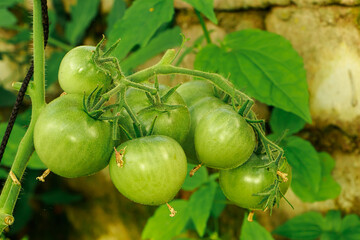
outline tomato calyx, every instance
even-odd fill
[[[261,196],[263,197],[259,204],[260,205],[264,204],[262,210],[265,212],[268,208],[270,211],[270,215],[272,214],[272,210],[275,205],[279,206],[279,202],[281,198],[284,198],[287,203],[293,208],[294,208],[281,191],[280,184],[288,181],[288,173],[281,171],[280,170],[281,165],[286,161],[286,157],[282,157],[279,162],[273,161],[269,160],[268,155],[263,155],[265,156],[261,158],[266,162],[264,165],[258,166],[258,168],[266,168],[268,171],[273,173],[275,178],[274,183],[262,191],[252,195],[255,196]]]

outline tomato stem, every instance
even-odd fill
[[[34,42],[33,40],[34,48],[34,81],[31,90],[34,94],[31,94],[32,106],[32,115],[29,127],[20,143],[13,163],[11,169],[1,193],[0,198],[0,232],[8,225],[12,224],[13,220],[12,214],[21,188],[21,184],[19,184],[26,168],[29,158],[34,151],[33,136],[35,123],[41,111],[45,106],[45,86],[44,69],[45,65],[44,42],[44,37],[42,19],[42,7],[41,0],[34,0],[33,11],[33,34]],[[13,181],[14,177],[19,181]]]

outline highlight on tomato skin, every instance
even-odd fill
[[[112,154],[109,165],[110,176],[113,183],[120,193],[134,202],[146,205],[159,205],[167,203],[173,199],[180,189],[185,180],[187,172],[187,162],[185,154],[179,143],[170,137],[159,135],[153,135],[134,139],[126,142],[117,147],[118,152],[123,151],[123,167],[118,167],[116,156],[116,151]]]
[[[114,144],[112,140],[112,132],[110,122],[92,119],[83,109],[83,96],[75,94],[67,94],[56,99],[49,103],[41,113],[36,123],[34,131],[34,141],[35,149],[41,160],[51,171],[58,175],[68,178],[72,178],[94,174],[107,166],[112,152],[112,147]]]
[[[93,59],[94,52],[97,47],[91,46],[79,46],[70,50],[63,58],[60,64],[58,75],[59,84],[64,91],[68,93],[83,94],[89,95],[95,88],[102,88],[107,89],[110,85],[112,81],[111,77],[106,75],[105,72],[96,65]]]
[[[264,206],[266,202],[262,202],[264,196],[256,196],[256,194],[263,192],[273,184],[276,178],[276,170],[268,167],[261,167],[267,162],[266,159],[261,158],[254,153],[247,162],[237,168],[226,170],[221,170],[220,173],[219,180],[220,186],[224,194],[228,199],[239,207],[255,210],[263,210]],[[284,157],[280,166],[280,171],[287,174],[288,181],[280,183],[280,190],[283,195],[286,193],[291,183],[292,173],[291,168],[286,159]]]

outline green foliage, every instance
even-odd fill
[[[201,0],[203,1],[195,0],[183,0],[186,2],[190,4],[197,10],[202,13],[210,20],[214,23],[217,24],[218,22],[215,15],[213,7],[214,5],[214,0]]]
[[[188,202],[184,200],[173,200],[170,204],[177,212],[176,216],[172,218],[169,215],[169,211],[166,205],[163,205],[158,208],[155,213],[148,221],[144,229],[142,234],[142,238],[146,239],[161,240],[171,239],[173,237],[181,233],[184,229],[187,223],[190,218],[190,215],[188,206]]]
[[[46,72],[47,76],[46,81],[46,87],[48,87],[50,86],[58,80],[58,76],[59,66],[61,61],[65,54],[65,52],[63,51],[54,51],[47,61],[47,65]]]
[[[294,113],[287,112],[283,110],[278,108],[274,108],[271,115],[270,124],[271,130],[278,136],[283,135],[286,131],[286,135],[291,135],[296,133],[300,131],[305,125],[305,121],[296,115],[292,114]]]
[[[20,197],[17,203],[17,205],[14,212],[14,217],[16,220],[13,225],[12,225],[10,230],[11,230],[10,234],[13,234],[21,230],[30,220],[33,214],[33,209],[31,206],[30,202],[33,197],[34,196],[36,187],[38,182],[35,178],[41,174],[39,171],[28,171],[22,184],[23,191],[20,193]]]
[[[142,234],[142,238],[159,239],[171,239],[181,233],[194,227],[200,237],[202,237],[210,231],[207,225],[209,218],[217,219],[219,217],[225,206],[225,196],[223,195],[219,185],[215,180],[218,175],[213,173],[208,179],[208,181],[202,183],[198,190],[192,194],[189,200],[175,200],[170,203],[178,213],[172,218],[169,217],[169,211],[166,205],[160,206],[156,211],[153,217],[149,219]],[[199,173],[200,169],[194,176],[194,177]]]
[[[268,231],[256,221],[250,222],[245,218],[244,218],[241,230],[240,240],[272,240],[274,239]]]
[[[94,0],[90,1],[86,0],[78,0],[76,5],[71,8],[71,21],[67,23],[65,30],[65,34],[68,41],[73,45],[77,45],[84,35],[87,28],[96,15],[98,10],[98,8],[100,1],[98,0]]]
[[[313,146],[309,142],[298,137],[291,137],[286,140],[285,153],[289,163],[292,167],[293,176],[291,186],[294,192],[304,201],[312,202],[315,201],[314,195],[319,191],[319,187],[321,179],[321,165],[316,151]]]
[[[195,64],[195,68],[224,74],[226,76],[230,75],[230,80],[239,88],[260,101],[298,115],[306,121],[311,122],[309,107],[308,103],[309,99],[307,88],[306,74],[303,65],[302,59],[292,47],[289,41],[276,34],[259,30],[249,29],[228,34],[220,47],[214,45],[210,45],[201,50],[196,58]]]
[[[291,239],[311,240],[321,238],[319,239],[336,240],[351,240],[360,239],[360,220],[358,216],[354,214],[346,215],[342,220],[340,211],[329,211],[324,218],[320,213],[314,212],[308,212],[293,218],[288,221],[283,225],[277,228],[274,232],[275,234],[290,238]]]
[[[8,27],[16,23],[17,21],[16,17],[8,10],[6,9],[0,9],[0,27]]]
[[[0,107],[12,106],[15,103],[16,97],[13,93],[9,91],[4,89],[5,88],[0,87]]]
[[[193,177],[190,177],[189,173],[196,165],[187,163],[189,164],[187,166],[188,169],[185,181],[182,187],[183,190],[190,191],[194,190],[199,187],[208,180],[208,173],[206,168],[200,168]]]
[[[0,3],[0,8],[9,7],[10,7],[18,3],[24,1],[22,0],[2,0]]]
[[[321,165],[321,179],[318,192],[317,193],[315,197],[317,202],[318,201],[323,201],[329,199],[333,199],[340,195],[341,190],[341,186],[335,181],[331,175],[331,173],[335,166],[335,161],[328,153],[324,152],[319,152],[318,155]]]
[[[60,189],[53,189],[53,190],[46,192],[36,197],[39,199],[44,203],[48,205],[61,205],[70,204],[82,200],[82,196],[80,195],[67,192],[64,191]]]
[[[121,60],[129,53],[132,48],[138,45],[142,47],[148,43],[151,38],[162,24],[169,22],[172,18],[174,11],[172,0],[151,0],[143,1],[137,0],[126,10],[125,15],[114,24],[113,28],[108,37],[109,39],[108,46],[110,46],[119,39],[121,40],[118,46],[112,54],[114,56]]]
[[[214,181],[212,181],[198,189],[195,193],[193,193],[189,201],[189,206],[192,220],[200,237],[204,236],[207,225],[207,221],[210,215],[212,206],[213,206],[213,202],[215,197],[217,185]]]
[[[126,8],[127,7],[125,2],[123,1],[125,0],[115,0],[111,11],[107,17],[107,24],[106,35],[108,35],[112,32],[114,24],[121,19],[122,19],[123,15],[125,14]]]
[[[313,202],[336,198],[340,193],[341,189],[339,184],[331,177],[331,172],[335,165],[335,162],[329,154],[323,152],[321,153],[317,153],[313,146],[307,141],[295,136],[292,136],[285,139],[284,150],[289,163],[292,167],[293,175],[291,186],[296,195],[306,202]]]
[[[1,162],[1,165],[9,167],[11,167],[12,164],[20,142],[24,135],[26,131],[27,130],[23,128],[16,124],[15,124],[11,133],[3,158]],[[46,169],[45,165],[42,163],[36,154],[33,154],[29,161],[28,168],[33,169]],[[6,129],[7,123],[1,123],[0,126],[0,138],[1,140],[3,136]]]
[[[151,39],[149,43],[132,54],[121,63],[122,69],[125,73],[133,69],[137,66],[143,63],[147,60],[168,49],[180,45],[181,43],[181,37],[180,35],[181,31],[179,27],[174,27],[174,28],[166,30],[160,33],[155,37]]]

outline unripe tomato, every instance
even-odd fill
[[[233,110],[231,109],[226,109],[218,108],[213,111],[202,118],[198,123],[195,130],[194,141],[196,151],[199,161],[208,167],[220,169],[229,169],[237,167],[247,161],[252,154],[256,144],[256,138],[253,129],[246,121],[246,120]]]
[[[216,109],[221,108],[231,109],[231,107],[223,102],[219,99],[215,97],[205,97],[197,102],[189,108],[191,119],[190,130],[188,135],[185,141],[182,145],[186,154],[186,155],[190,161],[188,162],[197,163],[197,158],[194,144],[194,140],[195,130],[200,120],[205,116]]]
[[[36,123],[34,131],[34,143],[36,151],[40,158],[51,171],[63,177],[71,178],[89,175],[94,173],[106,167],[112,152],[113,145],[111,135],[111,127],[109,123],[91,118],[83,109],[82,102],[83,96],[75,94],[67,94],[56,99],[46,106],[40,115]]]
[[[212,84],[205,80],[193,80],[195,81],[190,81],[183,84],[176,90],[181,96],[184,100],[187,106],[189,107],[191,106],[201,99],[205,97],[215,96],[214,95],[214,87]]]
[[[109,165],[110,169],[110,176],[112,181],[121,194],[135,202],[147,205],[158,205],[166,203],[172,200],[180,189],[185,179],[187,172],[187,164],[186,157],[181,147],[178,142],[166,136],[154,135],[135,139],[126,142],[117,147],[117,151],[123,151],[123,167],[118,167],[116,159],[116,153],[112,155]]]
[[[255,210],[262,210],[264,206],[265,202],[259,204],[264,196],[253,196],[255,194],[266,191],[274,182],[276,178],[276,170],[272,170],[268,167],[258,167],[264,165],[269,161],[266,159],[260,159],[257,155],[253,154],[249,160],[242,165],[236,168],[228,170],[221,170],[219,178],[221,188],[228,199],[240,207]],[[280,171],[288,174],[288,181],[280,183],[280,190],[284,195],[289,188],[291,181],[292,173],[291,168],[287,161],[284,158],[280,164]]]
[[[149,132],[155,117],[157,117],[155,123],[153,130],[153,135],[163,135],[171,137],[180,143],[183,143],[188,134],[190,125],[190,113],[181,96],[176,91],[163,103],[167,105],[175,105],[182,106],[175,109],[167,110],[160,105],[146,111],[141,111],[146,108],[152,105],[148,100],[144,91],[133,88],[127,89],[126,98],[127,102],[134,112],[142,125],[144,132]],[[125,126],[126,130],[134,136],[132,121],[127,113],[123,111],[122,118],[118,121]],[[160,84],[160,96],[163,96],[170,88]]]
[[[97,67],[92,58],[95,47],[91,46],[81,46],[74,48],[67,53],[62,60],[59,69],[58,77],[61,88],[67,93],[72,93],[85,94],[89,95],[96,87],[101,87],[108,88],[112,81],[110,77]]]

